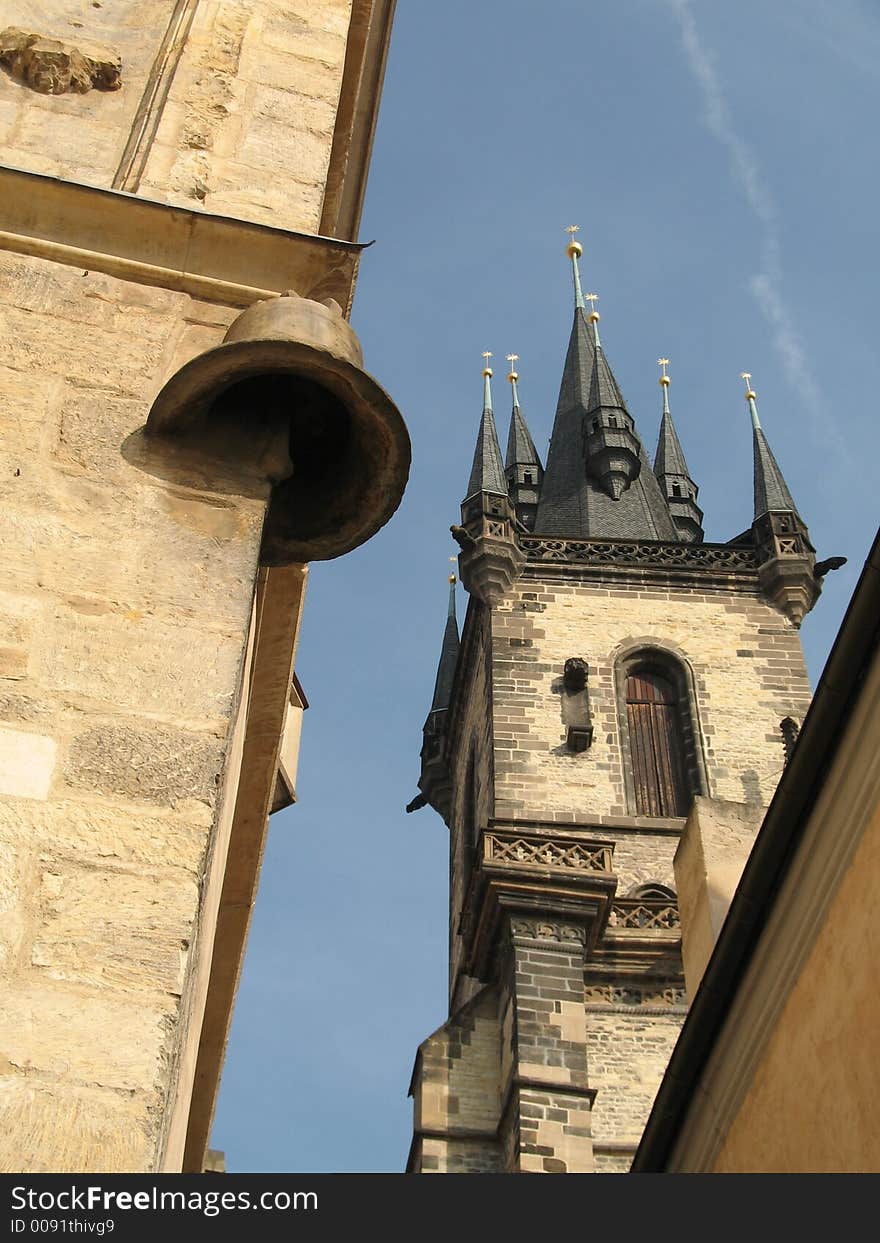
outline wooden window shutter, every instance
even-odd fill
[[[659,673],[644,670],[629,675],[626,680],[626,704],[637,814],[656,817],[675,817],[687,814],[689,800],[684,773],[681,721],[676,691],[672,682]]]

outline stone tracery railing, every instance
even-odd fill
[[[486,831],[483,836],[483,858],[486,863],[531,866],[549,866],[582,872],[589,871],[611,872],[612,847],[597,843],[573,841],[569,839],[515,835],[502,835],[493,831]]]
[[[757,566],[755,551],[752,547],[715,544],[686,544],[675,542],[590,540],[582,540],[519,535],[519,544],[529,561],[552,562],[576,562],[606,565],[611,564],[626,564],[687,569],[692,568],[705,568],[732,571],[755,570]]]
[[[677,904],[660,899],[619,898],[613,901],[608,923],[609,929],[663,930],[662,931],[680,928],[680,916]]]

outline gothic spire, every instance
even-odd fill
[[[657,363],[663,370],[659,381],[663,394],[663,404],[660,431],[654,465],[654,472],[663,491],[675,525],[682,539],[692,542],[703,542],[702,513],[696,503],[698,488],[690,477],[684,454],[670,412],[668,394],[670,379],[667,373],[668,359],[660,358]]]
[[[492,493],[507,497],[507,489],[503,464],[492,407],[491,380],[493,373],[489,363],[491,352],[485,351],[483,356],[486,361],[483,371],[484,387],[484,399],[483,410],[465,500],[478,493]]]
[[[575,275],[575,312],[535,525],[536,534],[588,538],[620,538],[674,541],[680,538],[599,339],[596,294],[582,295],[578,263],[583,249],[573,239],[567,249]],[[586,302],[592,307],[587,315]]]
[[[754,517],[752,528],[758,564],[758,581],[764,595],[798,627],[804,616],[813,606],[821,590],[821,576],[816,576],[815,552],[806,526],[797,509],[761,427],[750,373],[742,372],[742,378],[746,384],[746,398],[752,422],[754,453]]]
[[[406,807],[408,814],[430,804],[446,821],[450,809],[451,781],[444,753],[446,721],[459,654],[460,642],[455,606],[456,575],[449,574],[449,599],[447,616],[431,706],[423,727],[423,741],[421,751],[421,769],[418,784],[419,792]]]
[[[455,607],[455,589],[457,580],[455,574],[449,574],[449,597],[447,617],[443,638],[429,717],[436,712],[446,710],[449,706],[454,678],[459,654],[460,640]]]
[[[529,530],[533,529],[537,504],[544,472],[537,451],[520,407],[518,392],[519,373],[514,369],[519,355],[511,354],[506,357],[511,367],[508,377],[512,391],[512,408],[505,461],[505,472],[509,493],[514,504],[518,521]]]
[[[771,450],[759,420],[756,402],[756,394],[751,387],[751,374],[743,372],[741,377],[746,383],[746,400],[749,407],[753,430],[754,474],[754,515],[756,519],[767,513],[785,511],[797,514],[797,509],[786,484],[780,468]]]

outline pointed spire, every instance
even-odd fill
[[[597,293],[588,295],[593,307],[587,319],[592,323],[595,349],[589,397],[588,413],[604,408],[626,411],[626,404],[603,350],[599,339],[598,330],[599,313],[595,309],[594,304],[598,297]]]
[[[663,395],[661,424],[654,464],[654,472],[663,490],[672,518],[680,537],[688,542],[702,542],[703,536],[702,521],[703,513],[696,503],[698,488],[690,476],[684,454],[670,412],[668,393],[670,379],[667,373],[668,358],[660,358],[657,364],[663,369],[659,382]]]
[[[659,381],[663,394],[663,401],[660,431],[654,465],[654,472],[662,482],[663,476],[674,476],[686,479],[690,478],[684,454],[670,412],[668,396],[668,389],[671,382],[666,370],[670,360],[664,358],[657,360],[663,371]]]
[[[479,493],[492,493],[506,497],[507,489],[492,405],[491,386],[492,368],[488,365],[492,352],[486,351],[482,354],[486,362],[482,372],[484,380],[484,401],[483,412],[465,499]]]
[[[511,370],[508,376],[512,391],[512,408],[505,460],[505,471],[508,472],[517,466],[542,468],[539,457],[524,417],[521,411],[518,393],[519,373],[513,369],[513,365],[518,359],[519,355],[511,354],[506,357],[511,364]]]
[[[447,617],[437,671],[430,713],[445,710],[449,706],[460,646],[460,639],[456,614],[455,590],[457,581],[456,575],[452,572],[449,576],[449,597]]]
[[[534,529],[537,534],[585,538],[618,538],[669,540],[680,538],[675,527],[599,340],[595,293],[578,299],[580,280],[576,262],[583,249],[572,240],[567,251],[577,272],[575,311]],[[592,309],[586,314],[586,301]]]
[[[753,429],[754,475],[754,515],[756,519],[769,512],[798,512],[781,470],[771,450],[759,420],[755,392],[751,386],[751,373],[743,372],[740,377],[747,383],[745,397],[749,408]]]
[[[520,407],[518,392],[519,375],[515,368],[519,355],[509,354],[507,358],[511,368],[508,377],[512,391],[512,407],[505,460],[505,473],[509,492],[519,523],[529,531],[533,530],[544,472],[537,451]]]

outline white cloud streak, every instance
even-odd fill
[[[690,0],[666,0],[677,20],[688,67],[701,92],[706,126],[728,153],[734,178],[761,229],[760,268],[749,280],[749,289],[771,330],[773,344],[789,382],[811,414],[818,419],[822,410],[821,394],[811,372],[806,349],[797,330],[783,294],[781,253],[775,204],[764,186],[755,154],[735,127],[713,56],[700,37]]]

